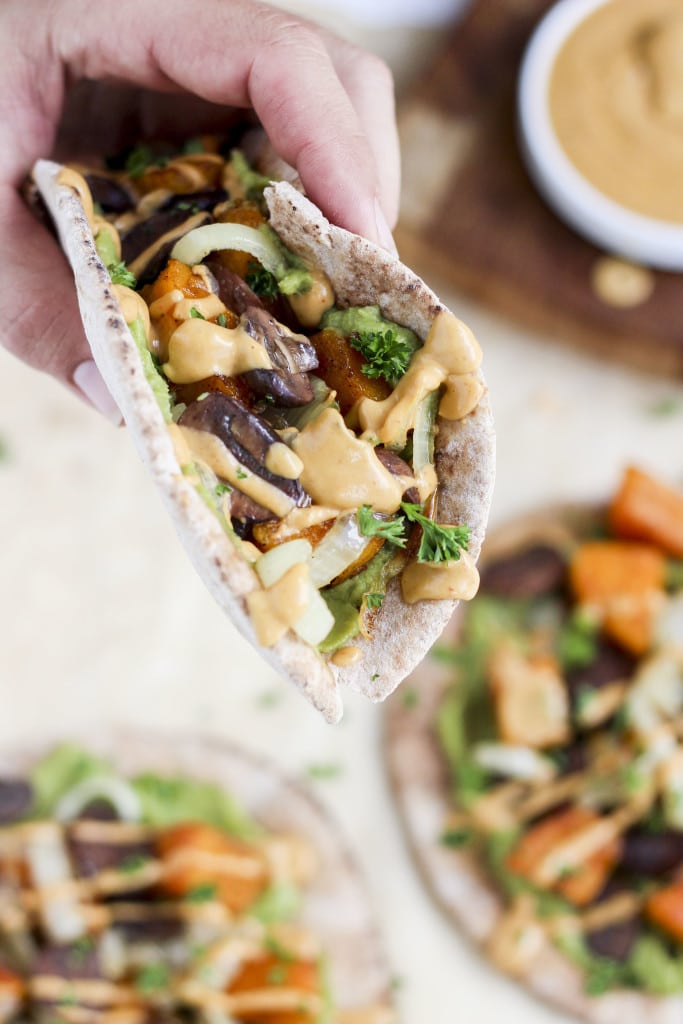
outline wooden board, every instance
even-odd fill
[[[683,275],[642,270],[646,283],[651,273],[651,293],[644,301],[624,309],[600,298],[592,283],[597,264],[606,254],[574,233],[545,204],[532,185],[520,158],[516,137],[515,90],[520,59],[534,25],[550,5],[549,0],[475,0],[469,12],[447,40],[441,53],[404,98],[399,112],[404,165],[403,214],[396,237],[403,258],[423,273],[459,288],[498,311],[545,332],[559,340],[579,345],[596,354],[659,373],[683,377]]]

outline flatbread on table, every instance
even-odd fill
[[[436,715],[446,689],[452,682],[452,668],[427,657],[405,682],[416,689],[417,700],[408,705],[397,696],[387,706],[385,720],[385,756],[391,783],[411,850],[430,893],[449,919],[486,953],[486,947],[503,918],[505,902],[488,873],[472,850],[449,848],[440,841],[448,817],[457,807],[453,799],[450,769],[436,733]],[[633,990],[620,989],[597,996],[585,994],[583,973],[547,939],[529,974],[520,981],[538,997],[593,1024],[680,1024],[683,1019],[683,996],[657,997]],[[487,537],[482,563],[511,554],[532,542],[566,540],[597,519],[599,510],[596,505],[558,505],[517,519]],[[457,645],[465,610],[460,606],[443,633],[442,643]]]
[[[321,804],[303,785],[281,774],[272,763],[224,740],[173,734],[165,737],[151,731],[124,728],[92,731],[68,738],[92,754],[107,759],[123,777],[149,772],[206,781],[220,785],[252,816],[270,832],[295,834],[309,841],[319,863],[314,876],[303,892],[301,922],[318,937],[329,959],[329,974],[336,1005],[343,1009],[379,1005],[392,1006],[391,974],[359,867],[335,823]],[[64,740],[63,736],[53,742],[0,750],[0,775],[29,775],[35,762]]]
[[[51,214],[75,278],[83,324],[98,368],[120,408],[139,454],[160,491],[179,536],[200,576],[224,612],[275,669],[295,683],[330,723],[340,720],[343,710],[339,684],[346,685],[375,701],[383,700],[417,664],[440,633],[456,605],[450,601],[427,601],[409,606],[402,601],[399,579],[391,580],[383,606],[374,617],[373,639],[353,638],[364,657],[350,666],[338,667],[290,632],[272,648],[260,648],[247,611],[245,595],[260,585],[253,569],[246,563],[189,481],[182,476],[164,420],[143,372],[140,356],[112,291],[109,274],[99,258],[83,208],[73,190],[57,183],[61,165],[39,160],[34,169],[34,179]],[[328,223],[320,211],[290,184],[282,180],[264,191],[272,226],[289,249],[320,266],[328,275],[341,305],[378,304],[386,317],[412,329],[424,340],[436,315],[445,308],[419,277],[375,244]],[[494,477],[494,434],[486,392],[474,412],[459,422],[439,419],[435,458],[439,484],[439,517],[442,522],[469,524],[471,531],[470,553],[477,558],[485,531]]]

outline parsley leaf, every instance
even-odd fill
[[[400,379],[406,372],[414,351],[413,347],[397,335],[395,330],[389,328],[383,331],[367,331],[355,332],[349,336],[349,343],[368,361],[360,368],[368,378],[384,378],[390,381]]]
[[[597,649],[599,626],[597,620],[580,609],[576,609],[562,626],[558,638],[558,656],[563,669],[582,668],[592,663],[597,655]]]
[[[278,297],[279,293],[278,283],[276,277],[256,262],[250,261],[248,268],[248,272],[245,279],[246,283],[251,290],[260,297],[273,300]]]
[[[372,609],[381,608],[385,595],[381,593],[370,593],[365,595],[366,608]]]
[[[127,267],[124,261],[119,261],[106,266],[113,285],[122,285],[134,289],[137,283],[135,276]]]
[[[471,829],[464,827],[459,828],[454,828],[446,829],[442,834],[440,838],[440,843],[445,846],[451,848],[459,848],[471,842],[473,838],[473,833]]]
[[[184,155],[201,154],[206,151],[204,144],[201,138],[198,137],[187,140],[183,145],[182,152]]]
[[[202,320],[206,320],[206,318],[200,311],[200,310],[193,306],[190,310],[190,314],[191,318],[201,319]]]
[[[389,520],[380,520],[375,517],[371,505],[362,505],[358,511],[358,522],[360,531],[363,536],[370,537],[376,536],[389,541],[393,544],[402,548],[406,546],[405,524],[402,518]]]
[[[236,475],[239,480],[243,480],[248,478],[248,474],[239,466],[236,471]]]
[[[229,484],[220,482],[214,486],[214,493],[217,498],[221,498],[224,494],[231,493],[233,489]]]
[[[149,857],[142,854],[132,854],[128,856],[119,864],[118,869],[125,874],[134,874],[140,870],[149,863]]]
[[[419,524],[423,528],[417,558],[418,562],[437,563],[460,560],[461,550],[467,550],[469,541],[470,531],[469,527],[465,525],[461,526],[441,525],[436,523],[424,514],[420,506],[415,504],[403,502],[401,508],[409,521]]]
[[[225,313],[220,313],[217,318],[217,324],[225,329],[227,326],[227,318]]]

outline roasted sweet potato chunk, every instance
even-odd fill
[[[230,836],[218,829],[203,823],[184,823],[166,829],[157,839],[158,849],[165,869],[161,885],[164,890],[174,896],[189,896],[202,890],[206,891],[205,898],[213,896],[236,913],[244,911],[266,886],[268,877],[265,860],[259,849]]]
[[[136,184],[141,193],[145,194],[160,189],[166,189],[176,194],[188,194],[207,187],[215,187],[220,183],[223,161],[217,154],[200,153],[185,155],[174,159],[164,166],[150,166],[136,179]]]
[[[683,557],[683,494],[653,478],[636,467],[629,467],[626,471],[620,487],[609,508],[609,520],[612,528],[618,537],[649,542],[669,554],[679,558]]]
[[[240,971],[232,981],[228,990],[231,995],[242,993],[261,991],[274,988],[293,990],[304,995],[318,995],[321,991],[319,970],[316,963],[309,961],[282,959],[275,956],[268,956],[244,964]],[[248,1010],[242,1009],[239,1015],[240,1019],[269,1024],[309,1024],[317,1015],[313,1010],[309,1010],[301,1000],[301,1005],[292,1010],[278,1009],[265,1010],[261,1009]]]
[[[334,329],[326,329],[311,336],[310,341],[314,345],[319,362],[317,373],[329,387],[335,390],[342,414],[345,415],[358,400],[366,397],[377,401],[385,399],[391,392],[389,385],[381,379],[371,379],[364,375],[361,368],[365,361],[362,355],[350,346],[349,341]]]
[[[648,898],[645,908],[646,916],[658,927],[678,942],[683,942],[683,878],[673,884],[657,891]]]
[[[172,258],[145,295],[146,300],[150,306],[159,299],[173,291],[180,291],[186,299],[204,299],[211,295],[202,276],[195,274],[189,266]],[[173,307],[154,317],[154,323],[158,336],[159,354],[164,358],[170,337],[182,321],[173,316]],[[239,319],[233,312],[226,308],[222,314],[225,327],[234,328],[239,323]],[[217,322],[217,317],[213,317],[210,322]]]
[[[257,229],[267,222],[257,204],[247,200],[237,202],[228,209],[219,213],[217,220],[222,223],[231,223],[240,224]],[[250,264],[256,262],[253,256],[249,253],[236,250],[225,250],[215,254],[212,258],[226,267],[240,277],[245,279],[249,271]]]
[[[196,382],[182,385],[174,385],[176,402],[190,404],[203,394],[214,392],[220,392],[230,397],[237,399],[247,406],[251,406],[251,393],[249,388],[242,376],[230,377],[214,375]]]
[[[525,833],[507,859],[507,866],[512,872],[525,878],[534,884],[543,886],[538,877],[538,870],[542,863],[559,846],[601,818],[597,813],[585,807],[570,807],[542,820]],[[575,905],[584,905],[592,901],[600,892],[619,857],[620,843],[618,839],[614,839],[590,855],[578,865],[572,864],[549,886]]]

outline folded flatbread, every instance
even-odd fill
[[[375,701],[384,699],[419,661],[438,636],[454,609],[453,600],[420,600],[412,604],[404,603],[399,578],[390,579],[382,605],[372,612],[371,628],[353,639],[354,659],[343,665],[333,654],[323,654],[289,630],[271,646],[259,645],[246,598],[262,585],[257,574],[180,467],[169,431],[144,372],[140,352],[123,317],[109,275],[95,247],[92,228],[77,192],[64,182],[60,165],[40,160],[33,175],[51,215],[74,274],[84,327],[96,362],[121,411],[139,453],[157,485],[187,553],[213,596],[235,625],[277,670],[294,682],[331,723],[342,715],[340,684],[347,685]],[[444,305],[413,272],[372,243],[328,223],[317,207],[284,180],[264,189],[270,225],[290,252],[305,265],[314,265],[326,274],[339,306],[378,306],[381,316],[412,330],[423,343]],[[438,517],[440,522],[469,526],[469,565],[476,561],[486,524],[494,476],[494,447],[492,421],[483,380],[478,369],[466,376],[477,385],[476,407],[458,420],[438,417],[434,455],[438,487]]]

